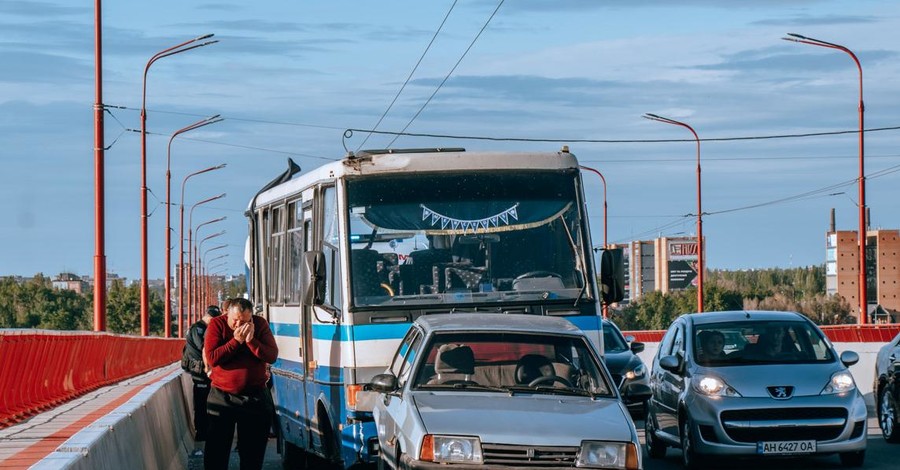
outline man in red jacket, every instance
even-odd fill
[[[204,454],[205,469],[227,469],[235,427],[238,433],[238,450],[242,469],[258,469],[262,467],[274,407],[271,395],[266,385],[267,377],[266,365],[274,362],[278,354],[278,349],[267,321],[263,318],[252,314],[253,306],[247,299],[239,298],[233,300],[225,315],[213,319],[208,326],[204,340],[204,351],[210,367],[212,385],[207,402],[209,425]]]

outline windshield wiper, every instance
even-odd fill
[[[502,387],[497,387],[484,385],[473,382],[459,382],[461,383],[443,384],[422,384],[417,388],[424,389],[436,388],[443,389],[469,389],[507,393],[506,389]]]
[[[545,385],[531,386],[518,385],[514,386],[501,387],[504,389],[508,390],[511,395],[517,392],[539,393],[559,395],[580,396],[586,396],[592,398],[596,398],[597,395],[587,390],[571,388],[558,388]]]

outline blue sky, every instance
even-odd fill
[[[889,1],[806,1],[507,0],[449,79],[408,130],[419,133],[572,140],[569,147],[583,163],[603,171],[608,183],[609,242],[694,235],[696,203],[695,144],[690,142],[648,143],[581,143],[574,140],[691,139],[687,130],[641,119],[646,112],[689,122],[703,139],[857,130],[858,73],[850,57],[840,52],[779,40],[790,31],[848,46],[863,62],[867,128],[900,127],[900,3]],[[225,162],[225,169],[192,178],[186,186],[186,206],[224,192],[228,197],[195,208],[194,225],[223,216],[228,219],[201,229],[201,237],[225,230],[226,234],[206,242],[204,250],[225,242],[227,272],[240,273],[248,201],[258,189],[284,169],[290,156],[305,170],[344,156],[343,129],[373,127],[404,82],[453,1],[159,1],[151,2],[103,2],[104,103],[112,107],[106,117],[106,250],[108,270],[134,280],[140,273],[140,141],[138,133],[143,66],[154,53],[201,34],[214,33],[220,43],[157,61],[147,77],[150,278],[164,277],[166,145],[172,132],[206,116],[221,114],[225,121],[179,136],[172,145],[172,197],[177,204],[186,174]],[[0,5],[0,198],[0,275],[71,272],[92,274],[94,249],[93,142],[94,48],[94,2],[4,0]],[[857,134],[818,137],[702,142],[703,204],[708,267],[727,269],[800,266],[823,263],[830,208],[836,208],[838,229],[857,229]],[[379,129],[401,130],[452,68],[497,6],[495,0],[459,0],[418,69]],[[900,228],[900,129],[866,134],[867,201],[875,228]],[[557,150],[562,144],[400,137],[393,147],[463,146],[471,150]],[[594,243],[602,243],[602,194],[598,179],[586,175]],[[373,135],[366,148],[386,147],[391,137]],[[347,143],[352,150],[363,141],[359,133]]]

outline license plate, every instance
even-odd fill
[[[803,454],[816,453],[816,440],[802,440],[800,441],[763,441],[757,443],[757,454],[778,455]]]

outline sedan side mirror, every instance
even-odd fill
[[[642,342],[632,342],[630,346],[631,351],[636,354],[642,352],[645,348],[645,344]]]
[[[859,361],[859,356],[856,352],[850,351],[845,351],[841,353],[840,358],[841,361],[845,366],[849,367],[855,364]]]
[[[385,373],[376,375],[369,384],[369,388],[374,391],[381,393],[391,393],[399,389],[397,377],[389,373]]]
[[[662,357],[659,361],[659,366],[665,370],[675,374],[680,374],[681,368],[682,363],[680,358],[674,355],[669,355]]]

